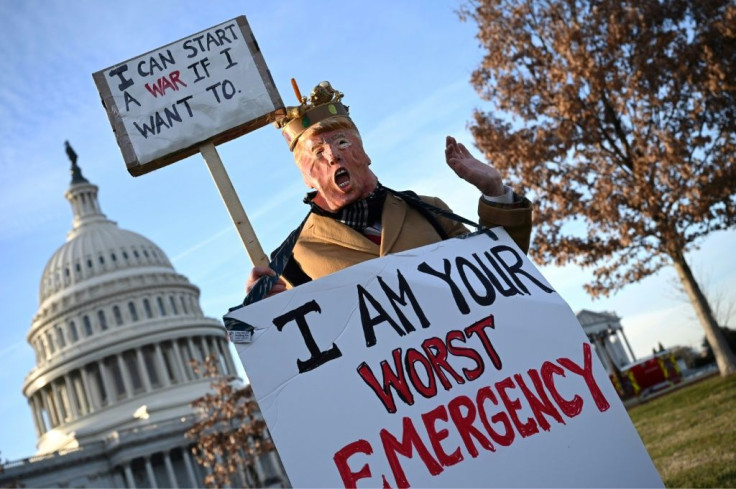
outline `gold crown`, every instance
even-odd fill
[[[286,115],[274,123],[280,129],[292,152],[300,136],[310,127],[330,117],[339,116],[349,117],[349,107],[342,104],[341,100],[344,94],[333,88],[329,82],[324,81],[317,85],[308,97],[302,97],[295,80],[292,78],[291,82],[300,105],[286,108]]]

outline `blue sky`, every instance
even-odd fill
[[[21,392],[23,379],[36,360],[25,338],[38,305],[38,283],[47,260],[64,241],[71,224],[71,210],[63,196],[71,178],[63,141],[70,140],[86,178],[99,186],[102,210],[123,228],[142,233],[163,248],[177,269],[201,289],[201,304],[207,316],[218,317],[243,299],[243,286],[250,263],[201,157],[196,155],[155,172],[133,179],[127,171],[92,79],[92,73],[240,15],[246,15],[283,100],[291,106],[296,102],[288,80],[295,76],[304,94],[324,79],[343,92],[380,180],[390,187],[438,195],[460,213],[474,218],[477,194],[470,185],[458,181],[443,162],[444,137],[449,134],[471,146],[472,140],[466,128],[474,107],[486,108],[469,85],[469,75],[481,58],[472,24],[460,23],[455,12],[460,4],[451,0],[346,2],[314,1],[129,1],[117,3],[87,0],[1,0],[0,5],[0,237],[0,307],[6,319],[0,329],[0,420],[0,458],[14,460],[34,454],[35,436],[29,409]],[[300,202],[305,189],[279,132],[270,125],[217,148],[265,251],[270,251],[301,221],[307,210]],[[647,355],[657,343],[699,345],[703,335],[690,306],[677,296],[671,284],[675,272],[666,270],[607,299],[592,301],[581,289],[591,274],[575,267],[543,267],[543,273],[574,310],[614,311],[621,316],[629,340],[637,356]],[[736,285],[736,259],[732,253],[735,231],[712,234],[690,258],[693,268],[708,276],[711,289],[729,291]]]

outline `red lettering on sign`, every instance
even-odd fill
[[[442,428],[438,430],[436,424],[438,420],[444,421],[448,421],[448,414],[445,405],[441,405],[436,408],[421,415],[423,421],[433,449],[438,460],[443,466],[452,466],[463,460],[463,456],[458,446],[451,454],[447,454],[442,447],[441,442],[449,436],[449,430]]]
[[[411,419],[404,416],[403,421],[402,439],[400,443],[395,436],[385,429],[380,430],[380,436],[387,459],[390,466],[398,487],[405,488],[409,487],[409,483],[398,458],[397,453],[409,458],[413,457],[413,448],[416,448],[417,452],[431,475],[439,475],[443,470],[442,466],[434,459],[420,437]]]
[[[588,388],[599,411],[603,412],[609,409],[610,405],[597,384],[593,375],[592,368],[592,354],[590,344],[583,343],[584,363],[582,368],[571,360],[566,358],[557,358],[558,363],[572,372],[583,377]]]
[[[352,488],[356,487],[356,482],[361,479],[371,477],[371,472],[368,463],[364,464],[358,472],[353,472],[348,465],[347,460],[353,455],[357,453],[363,453],[370,456],[374,451],[368,441],[361,439],[347,445],[340,450],[334,455],[333,459],[337,467],[344,484],[346,488],[350,487]]]
[[[145,87],[154,97],[165,95],[167,89],[171,89],[175,91],[179,91],[179,84],[185,87],[187,86],[185,82],[180,79],[180,72],[177,70],[171,72],[168,76],[162,76],[151,85],[146,82]]]
[[[581,397],[577,394],[569,401],[562,397],[557,390],[554,380],[553,375],[559,375],[565,378],[565,371],[560,367],[548,361],[542,365],[541,372],[542,378],[545,386],[554,400],[565,415],[571,418],[575,417],[582,411],[583,401]]]
[[[414,420],[421,416],[420,432],[411,417],[403,417],[399,434],[395,435],[384,428],[378,432],[385,457],[383,464],[387,463],[398,487],[409,487],[409,481],[399,456],[412,459],[417,453],[430,475],[435,476],[465,460],[464,451],[474,458],[479,456],[479,445],[489,452],[496,452],[498,447],[507,447],[515,443],[517,433],[525,438],[532,436],[552,430],[550,418],[562,425],[566,424],[561,412],[570,419],[577,416],[583,408],[583,398],[575,392],[584,393],[585,389],[576,376],[566,376],[566,370],[580,376],[600,412],[608,410],[610,405],[593,376],[592,351],[589,343],[583,343],[583,359],[582,366],[568,358],[558,358],[556,363],[544,361],[539,369],[528,369],[525,373],[514,373],[490,385],[481,386],[476,392],[474,400],[466,395],[460,395],[423,413],[413,413]],[[382,361],[384,380],[383,388],[364,363],[358,370],[364,380],[385,403],[394,407],[391,388],[410,397],[412,383],[404,377],[404,370],[410,371],[407,376],[416,375],[413,365],[421,363],[428,376],[433,374],[442,379],[439,369],[450,374],[447,380],[454,379],[458,371],[449,365],[447,353],[476,360],[470,348],[460,356],[449,347],[445,352],[436,337],[424,342],[426,357],[418,350],[409,349],[402,362],[402,350],[397,348],[392,353],[396,373]],[[354,487],[357,481],[373,477],[368,462],[354,472],[348,465],[348,458],[362,454],[366,457],[372,455],[373,449],[368,441],[362,439],[347,445],[336,452],[333,458],[345,487]],[[477,328],[465,333],[469,338],[472,334],[485,335],[482,329],[490,324],[479,322]],[[444,344],[449,345],[450,339],[465,340],[460,331],[450,331]],[[568,400],[559,393],[563,378],[567,389],[562,391],[573,396]],[[442,447],[458,437],[462,442],[458,446]],[[390,487],[386,474],[381,474],[382,487]],[[519,412],[529,413],[533,416],[522,420]],[[370,480],[372,486],[378,485],[377,477]],[[483,342],[486,353],[490,353],[488,349],[489,342]],[[428,441],[432,450],[424,443]],[[421,392],[415,383],[414,388]]]
[[[480,443],[482,447],[489,451],[496,451],[492,444],[473,423],[476,417],[476,406],[468,396],[459,396],[451,400],[448,405],[448,409],[450,416],[458,431],[469,454],[474,458],[478,456],[479,452],[473,442],[473,437]],[[465,409],[466,413],[463,415],[461,408]]]

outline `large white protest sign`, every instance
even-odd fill
[[[111,123],[128,170],[132,175],[140,175],[174,162],[197,152],[203,141],[219,144],[256,129],[274,120],[283,109],[283,104],[245,16],[239,17],[93,74],[94,79]]]
[[[256,328],[252,343],[236,346],[290,480],[297,487],[407,487],[662,487],[662,482],[604,370],[570,308],[500,227],[495,238],[486,234],[451,240],[398,254],[371,260],[228,314]]]

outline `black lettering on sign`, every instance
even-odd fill
[[[118,89],[122,92],[134,84],[133,80],[124,76],[124,72],[128,70],[127,64],[117,67],[109,72],[109,76],[112,77],[117,76],[120,82],[118,85]]]
[[[315,300],[311,300],[303,305],[278,317],[274,318],[272,321],[280,333],[285,325],[291,322],[295,322],[311,355],[310,358],[305,361],[297,359],[297,366],[300,373],[304,373],[314,369],[329,361],[339,358],[342,354],[337,345],[333,343],[331,349],[323,351],[319,349],[310,330],[306,319],[306,315],[311,312],[321,313],[321,308]]]
[[[124,93],[124,100],[126,108],[126,112],[128,112],[130,103],[132,102],[136,104],[140,107],[141,105],[132,95],[131,96],[127,90]]]
[[[417,268],[421,272],[437,277],[444,281],[450,288],[451,292],[459,311],[464,315],[471,313],[470,312],[470,308],[468,304],[456,283],[451,277],[451,262],[447,259],[443,259],[443,265],[444,271],[440,272],[431,268],[426,262],[421,263]]]
[[[182,47],[189,52],[186,57],[190,59],[195,57],[204,52],[208,52],[215,47],[221,47],[226,44],[230,44],[238,39],[234,23],[225,27],[216,29],[214,32],[209,32],[184,41]]]
[[[226,79],[221,82],[216,83],[207,87],[206,86],[206,90],[211,92],[219,104],[222,100],[218,94],[218,86],[220,89],[220,93],[225,100],[229,100],[235,95],[236,91],[233,83]]]
[[[175,60],[170,50],[166,50],[166,54],[160,52],[155,55],[150,56],[146,59],[139,61],[137,68],[138,74],[142,77],[151,76],[157,72],[161,72],[167,69],[169,65],[175,65]]]
[[[208,68],[210,65],[209,58],[205,57],[192,64],[187,66],[187,68],[193,71],[196,78],[195,77],[194,84],[210,76]],[[205,75],[200,74],[199,66],[201,66],[202,71]]]
[[[193,117],[193,112],[187,101],[193,97],[191,95],[179,100],[170,107],[166,107],[162,110],[156,111],[153,115],[149,116],[148,123],[144,122],[133,122],[133,124],[143,137],[146,139],[150,136],[154,136],[161,133],[162,128],[168,129],[173,126],[174,122],[182,122],[182,117],[179,111],[179,106],[182,105],[185,107],[190,118]]]
[[[531,295],[525,286],[518,277],[520,275],[525,277],[540,289],[547,293],[553,293],[554,290],[546,286],[522,268],[523,261],[520,255],[511,247],[503,245],[497,245],[492,248],[491,251],[496,259],[501,263],[504,268],[513,279],[517,286],[527,294]],[[504,260],[502,253],[510,254],[514,259],[514,263],[509,263]]]
[[[228,69],[235,65],[239,64],[233,60],[229,53],[229,51],[232,49],[228,47],[228,48],[225,49],[220,51],[220,54],[222,54],[227,58],[228,64],[224,69]]]
[[[377,280],[386,296],[389,300],[404,329],[408,332],[414,331],[415,327],[402,311],[399,306],[407,307],[407,301],[411,306],[414,313],[419,320],[422,328],[426,328],[430,326],[430,322],[425,315],[407,281],[397,268],[398,288],[398,293],[393,290],[384,280],[382,276],[378,276]]]
[[[381,323],[388,322],[400,337],[407,334],[398,324],[386,311],[380,303],[361,285],[357,285],[358,293],[360,316],[367,347],[375,346],[376,342],[375,327]],[[367,303],[369,303],[376,312],[376,314],[372,316],[368,308]]]

